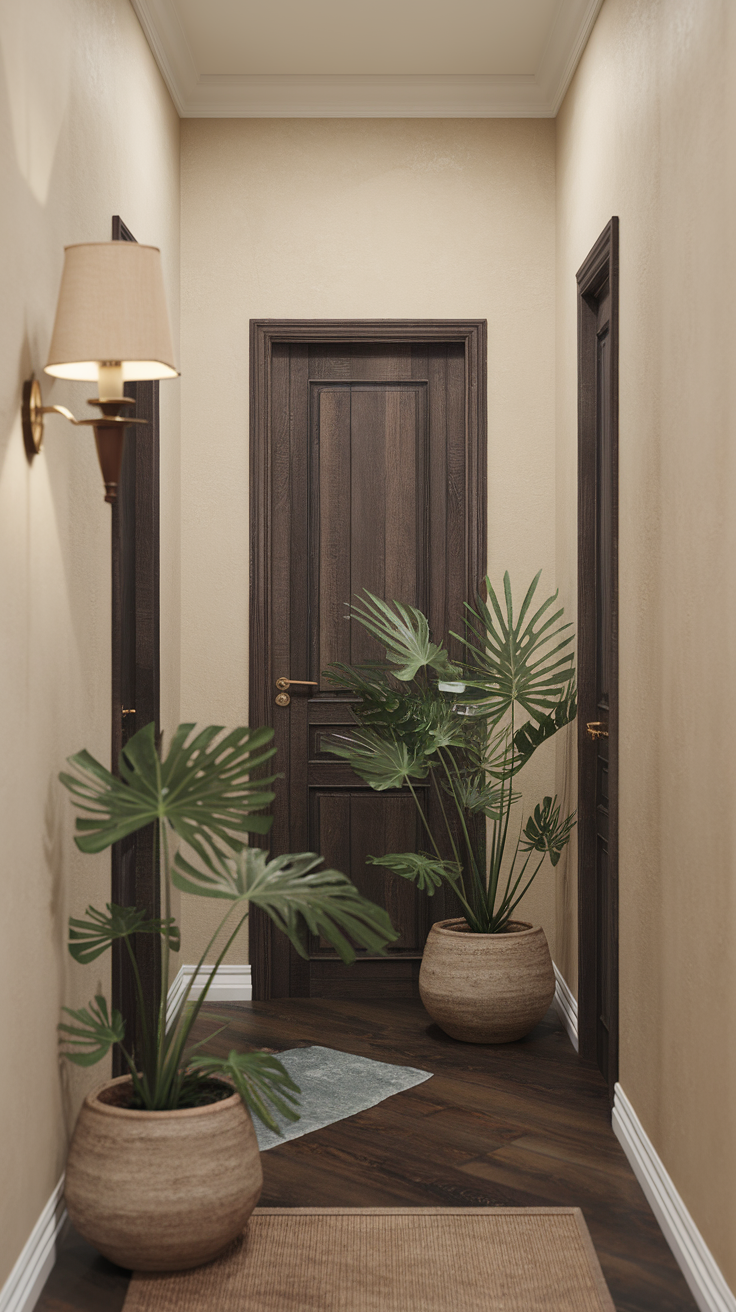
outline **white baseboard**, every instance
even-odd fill
[[[575,1051],[579,1051],[578,1032],[578,1003],[557,966],[553,964],[556,982],[555,993],[553,1004],[568,1034]]]
[[[736,1312],[736,1298],[726,1282],[718,1266],[623,1090],[620,1084],[615,1084],[612,1126],[669,1245],[681,1269],[701,1312]]]
[[[251,965],[221,965],[217,970],[215,978],[207,996],[208,1002],[217,1003],[239,1001],[250,1001],[252,997]],[[169,989],[167,1004],[167,1017],[170,1018],[181,999],[190,981],[195,978],[189,995],[192,1000],[198,999],[206,983],[209,972],[206,967],[195,976],[197,969],[196,965],[182,965]]]
[[[66,1210],[63,1203],[64,1176],[63,1175],[46,1205],[8,1278],[0,1291],[0,1312],[32,1312],[56,1260],[56,1239],[66,1218]]]

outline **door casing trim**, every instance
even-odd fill
[[[619,326],[619,219],[614,216],[600,235],[577,274],[578,296],[578,743],[578,1027],[580,1057],[596,1062],[597,992],[597,902],[595,880],[589,876],[596,863],[595,795],[596,773],[592,753],[595,745],[586,733],[586,722],[596,719],[597,581],[595,552],[597,489],[596,453],[597,387],[583,387],[584,367],[596,345],[595,315],[588,304],[610,282],[611,402],[612,514],[612,638],[609,722],[609,865],[612,876],[611,912],[614,928],[613,967],[615,986],[612,990],[611,1010],[609,1098],[612,1105],[618,1076],[619,1022],[618,989],[618,745],[619,726],[618,681],[618,359]]]

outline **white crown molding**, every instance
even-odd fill
[[[568,1034],[575,1051],[579,1051],[578,1030],[578,1003],[557,966],[553,963],[556,982],[553,1004]]]
[[[615,1084],[612,1126],[669,1245],[680,1267],[701,1312],[736,1312],[736,1300],[678,1191],[652,1144],[620,1084]]]
[[[242,75],[236,76],[200,75],[172,0],[131,0],[180,117],[443,117],[555,117],[604,0],[563,0],[536,75]]]
[[[240,1001],[250,1001],[252,997],[251,965],[220,965],[207,995],[208,1002],[218,1003]],[[197,966],[185,964],[181,966],[169,989],[167,1000],[167,1021],[170,1021],[175,1009],[180,1002],[190,981],[193,981],[189,996],[191,1000],[198,1000],[209,976],[210,968],[206,967],[197,974]]]
[[[67,1215],[63,1202],[64,1176],[62,1176],[41,1214],[31,1234],[0,1292],[0,1312],[31,1312],[36,1304],[56,1259],[56,1240]]]

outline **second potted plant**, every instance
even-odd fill
[[[443,643],[432,642],[426,617],[413,607],[385,602],[367,592],[350,612],[385,649],[386,662],[356,666],[334,665],[329,672],[335,686],[356,695],[351,708],[358,726],[348,735],[332,735],[327,749],[344,759],[373,789],[409,788],[428,839],[425,850],[372,857],[371,862],[413,882],[430,897],[443,882],[451,886],[464,916],[434,923],[425,946],[419,981],[420,995],[431,1017],[453,1038],[478,1043],[508,1042],[523,1036],[543,1017],[554,995],[554,972],[544,930],[514,918],[515,910],[548,856],[554,867],[570,837],[575,817],[563,816],[556,797],[545,796],[523,823],[518,814],[517,776],[536,751],[576,716],[576,699],[570,625],[561,623],[563,608],[555,609],[557,593],[536,605],[537,573],[516,615],[508,572],[504,577],[503,606],[487,577],[485,591],[468,610],[465,636],[457,635],[466,653],[462,666],[451,663]],[[430,825],[414,784],[429,780],[440,825]],[[476,816],[489,822],[490,851],[486,849],[485,824],[473,823]]]

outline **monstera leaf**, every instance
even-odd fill
[[[364,898],[345,875],[335,870],[318,868],[324,863],[322,857],[311,853],[286,855],[269,860],[266,852],[256,848],[246,848],[231,858],[222,857],[204,870],[197,869],[179,853],[176,858],[171,880],[182,892],[259,906],[289,938],[300,955],[307,957],[307,932],[327,940],[347,965],[356,959],[354,944],[373,953],[383,953],[387,944],[398,937],[385,911]]]
[[[259,813],[275,798],[269,787],[275,776],[257,777],[259,769],[274,755],[272,729],[237,728],[223,737],[221,726],[211,726],[189,738],[196,726],[182,723],[174,733],[169,751],[163,762],[157,754],[153,723],[136,732],[120,754],[118,779],[85,750],[68,759],[75,773],[61,773],[60,780],[71,793],[76,807],[89,818],[78,818],[76,843],[83,852],[98,852],[155,820],[168,821],[177,834],[207,862],[218,852],[238,849],[249,832],[268,833],[273,818]]]
[[[401,877],[416,883],[419,890],[431,897],[444,880],[449,882],[453,887],[462,874],[462,868],[457,862],[440,860],[424,854],[403,853],[401,854],[388,854],[381,857],[367,857],[367,864],[386,868]]]
[[[199,1056],[192,1059],[190,1068],[209,1077],[224,1076],[231,1081],[244,1103],[268,1128],[277,1133],[282,1133],[267,1104],[287,1120],[295,1122],[300,1119],[294,1107],[300,1105],[296,1096],[301,1092],[281,1063],[274,1057],[264,1052],[248,1052],[242,1053],[232,1050],[226,1058],[210,1056]]]
[[[560,807],[557,803],[557,797],[553,798],[546,796],[541,806],[537,805],[532,816],[530,816],[524,828],[524,835],[520,845],[522,851],[535,851],[548,854],[552,865],[556,866],[559,861],[562,851],[568,842],[575,823],[574,815],[569,816],[560,823]]]
[[[427,774],[427,766],[420,753],[411,750],[406,742],[394,737],[388,738],[372,729],[356,729],[349,735],[330,735],[324,743],[325,750],[346,760],[355,772],[377,791],[402,787],[411,779],[424,779]]]

